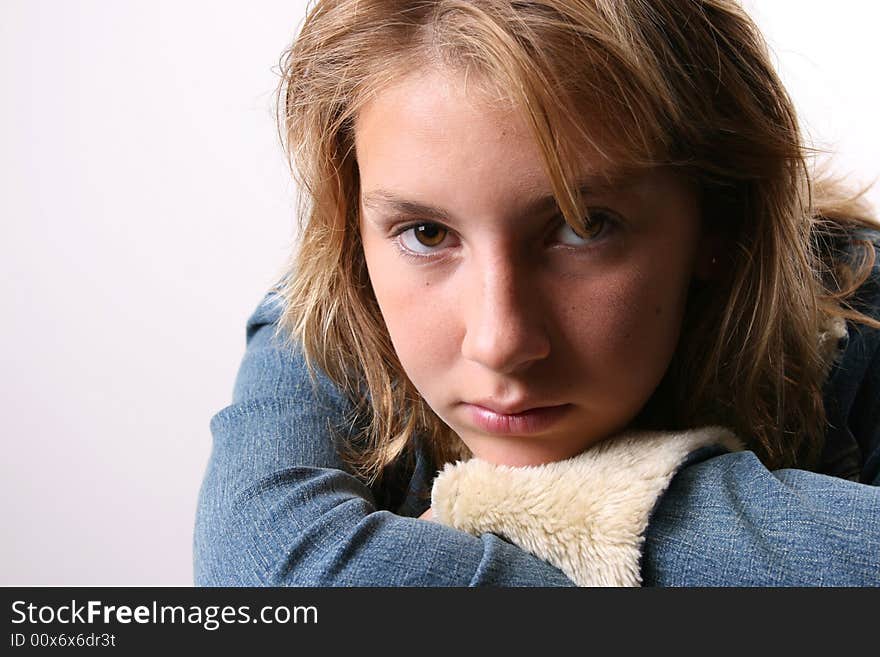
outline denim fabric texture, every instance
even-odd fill
[[[211,422],[214,443],[199,497],[194,538],[195,584],[205,586],[573,586],[560,571],[494,535],[472,536],[416,517],[427,508],[435,469],[416,444],[385,487],[368,488],[348,472],[335,443],[349,405],[324,376],[313,386],[300,354],[281,345],[273,336],[280,311],[276,294],[270,292],[247,322],[247,348],[235,384],[232,404],[215,415]],[[849,325],[842,353],[829,376],[825,392],[830,426],[820,471],[767,470],[751,452],[725,453],[718,449],[704,449],[692,454],[658,502],[647,530],[642,562],[644,585],[693,586],[803,585],[880,586],[880,331]],[[880,261],[871,280],[860,292],[858,308],[880,318]]]

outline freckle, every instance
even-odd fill
[[[627,340],[629,340],[631,336],[631,334],[630,332],[626,332],[624,335],[624,339]]]
[[[662,311],[660,306],[657,306],[655,309],[655,315],[660,316]]]

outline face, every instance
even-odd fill
[[[453,74],[434,72],[410,76],[379,94],[361,111],[354,131],[361,182],[360,229],[370,280],[394,347],[408,377],[437,415],[459,435],[476,456],[492,462],[520,466],[570,458],[602,439],[625,429],[650,397],[666,371],[677,342],[701,235],[697,198],[688,185],[663,169],[622,177],[616,176],[600,158],[585,155],[580,165],[579,188],[591,220],[590,228],[576,232],[565,222],[553,197],[540,152],[526,123],[516,110],[492,103]]]

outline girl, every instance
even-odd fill
[[[876,372],[878,293],[871,218],[834,185],[810,174],[795,115],[753,23],[734,2],[681,0],[658,2],[537,1],[316,2],[284,63],[280,123],[304,197],[300,250],[282,284],[249,323],[249,347],[232,406],[214,417],[215,449],[203,487],[196,536],[196,576],[199,583],[382,584],[745,584],[879,583],[880,431]],[[438,519],[478,536],[425,521],[435,469],[459,459],[433,485]]]

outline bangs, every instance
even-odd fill
[[[479,90],[489,101],[521,109],[540,149],[553,192],[568,223],[575,227],[583,223],[584,211],[576,185],[581,165],[586,159],[617,176],[624,171],[654,167],[670,162],[675,131],[672,127],[677,108],[655,55],[649,32],[657,21],[619,12],[603,13],[602,7],[583,3],[557,3],[556,7],[533,3],[468,2],[453,0],[436,3],[433,13],[424,15],[420,32],[421,50],[430,62],[463,75],[466,84]]]

